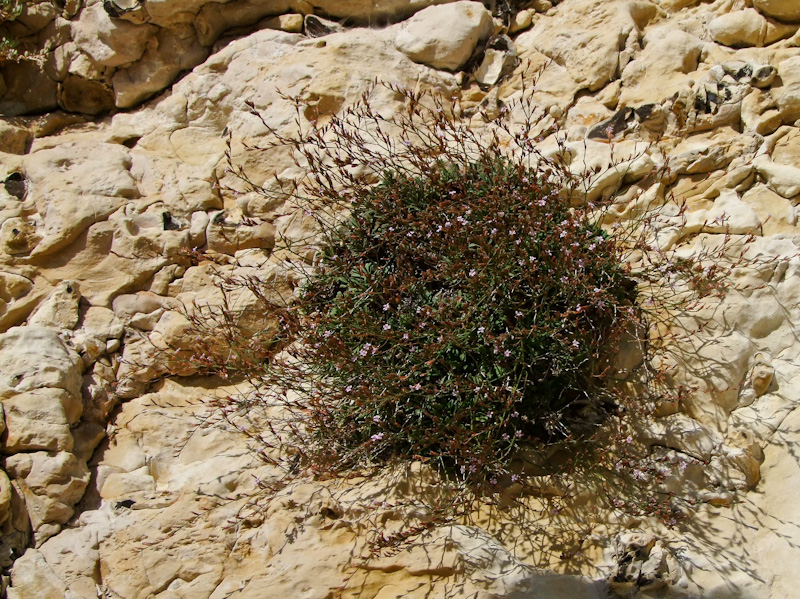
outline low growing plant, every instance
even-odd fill
[[[658,242],[663,209],[679,220],[686,209],[669,196],[659,196],[621,217],[613,188],[592,204],[584,194],[602,173],[576,173],[568,167],[564,145],[545,157],[536,145],[553,132],[523,86],[521,101],[507,104],[495,117],[464,112],[459,105],[394,86],[386,86],[405,103],[406,110],[387,118],[371,108],[369,97],[323,124],[316,122],[288,137],[270,129],[271,141],[258,150],[290,150],[307,177],[260,184],[250,180],[228,151],[230,172],[243,185],[235,191],[265,194],[314,219],[318,231],[310,239],[283,238],[271,259],[302,275],[304,282],[290,301],[276,300],[262,279],[227,277],[224,284],[246,286],[260,298],[276,335],[244,338],[231,326],[219,326],[217,339],[197,338],[186,358],[198,370],[248,380],[254,390],[231,399],[222,409],[232,422],[251,409],[270,413],[260,430],[246,429],[264,445],[264,455],[286,471],[279,485],[303,472],[327,477],[379,468],[388,463],[416,461],[432,466],[454,488],[453,502],[439,513],[445,519],[467,511],[475,498],[489,499],[516,482],[534,493],[542,475],[562,479],[583,471],[599,472],[616,495],[606,506],[640,514],[655,514],[672,525],[682,514],[678,499],[657,487],[665,472],[631,436],[630,415],[646,413],[664,399],[677,403],[688,390],[670,388],[653,358],[669,344],[671,315],[690,312],[701,302],[726,292],[726,277],[743,262],[748,235],[732,235],[719,223],[717,244],[688,256]],[[630,164],[641,155],[616,162],[620,187]],[[621,367],[620,352],[639,357]],[[661,172],[647,174],[650,184],[659,183]],[[200,331],[215,327],[194,317]],[[305,105],[295,98],[300,124]]]

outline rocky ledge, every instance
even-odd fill
[[[0,558],[9,599],[219,599],[273,596],[324,598],[337,592],[360,597],[605,597],[609,592],[637,597],[782,598],[795,595],[800,474],[796,456],[800,435],[800,345],[795,327],[800,318],[798,199],[800,195],[800,4],[794,0],[549,0],[480,2],[416,0],[71,1],[29,3],[2,30],[40,52],[40,60],[0,64],[0,341],[3,468],[0,472]],[[561,136],[542,140],[543,152],[558,145],[576,168],[598,168],[588,198],[617,193],[620,219],[646,198],[670,193],[686,202],[687,214],[664,214],[661,242],[700,252],[697,240],[732,233],[755,233],[748,251],[760,266],[743,274],[742,289],[698,315],[708,323],[705,334],[688,340],[691,363],[676,371],[674,384],[695,389],[681,404],[663,406],[641,430],[651,450],[685,465],[674,490],[692,495],[696,508],[690,521],[672,528],[650,518],[596,521],[563,559],[541,551],[542,543],[490,518],[421,531],[419,541],[363,563],[371,513],[388,532],[401,529],[409,514],[392,506],[436,490],[431,474],[417,464],[370,481],[304,481],[262,503],[259,481],[273,475],[247,437],[214,423],[209,399],[233,392],[223,382],[176,369],[159,349],[185,344],[186,323],[174,308],[232,304],[246,316],[257,300],[245,290],[224,299],[214,277],[222,273],[275,278],[293,286],[273,252],[276,238],[300,239],[311,230],[307,217],[284,202],[251,192],[229,167],[241,166],[256,185],[297,169],[289,153],[255,149],[268,133],[323,123],[358,100],[375,79],[456,99],[465,110],[498,111],[520,92],[520,79],[538,71],[535,101]],[[384,115],[403,109],[403,96],[378,87],[372,105]],[[566,523],[555,517],[539,523],[542,539]],[[669,177],[655,182],[645,176],[655,166],[669,166]],[[286,97],[302,98],[300,113]]]

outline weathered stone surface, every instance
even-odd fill
[[[776,91],[777,105],[781,112],[784,123],[790,123],[800,118],[800,56],[794,56],[783,61],[778,64],[778,75],[782,82],[782,87]]]
[[[153,36],[157,29],[151,25],[131,23],[123,20],[111,18],[104,8],[102,2],[96,2],[83,9],[78,19],[71,22],[72,36],[79,50],[87,54],[97,65],[107,67],[116,67],[134,62],[142,58],[149,38]]]
[[[450,4],[427,8],[418,13],[398,27],[395,37],[396,47],[416,62],[425,64],[434,68],[455,71],[462,67],[469,59],[479,41],[487,39],[492,31],[492,21],[490,13],[480,3],[460,1]],[[448,33],[445,37],[441,32],[446,29]]]
[[[30,252],[34,257],[51,254],[72,242],[92,224],[103,220],[124,204],[125,200],[139,197],[139,190],[130,172],[131,160],[126,148],[115,144],[100,145],[83,142],[61,143],[51,147],[38,147],[25,160],[26,173],[30,181],[31,189],[27,201],[33,204],[42,220],[41,230],[36,231],[43,238]]]
[[[40,450],[51,451],[72,451],[74,443],[70,427],[79,420],[82,410],[81,400],[61,389],[40,389],[20,394],[3,401],[7,433],[4,450],[7,454],[22,451]]]
[[[735,11],[721,15],[709,23],[709,30],[714,41],[731,47],[761,46],[771,44],[781,39],[789,37],[795,33],[796,27],[767,20],[754,9],[749,8],[744,10]]]
[[[69,452],[35,452],[33,453],[17,453],[6,458],[6,466],[9,476],[20,484],[27,512],[34,532],[53,524],[65,524],[74,514],[73,506],[81,499],[91,476],[85,463]],[[46,529],[51,534],[57,532],[57,527]]]
[[[4,365],[0,381],[0,399],[10,398],[17,394],[45,388],[62,389],[74,396],[80,395],[82,365],[79,358],[60,338],[55,330],[48,328],[24,327],[15,327],[0,335],[0,362]]]
[[[754,0],[753,4],[759,11],[768,16],[787,21],[795,22],[800,21],[800,6],[792,0]]]
[[[687,76],[697,68],[703,48],[702,41],[690,33],[677,29],[649,29],[643,39],[643,51],[625,66],[621,73],[622,87],[620,102],[627,105],[643,103],[652,97],[652,92],[656,91],[659,95],[657,101],[687,87],[691,78]]]

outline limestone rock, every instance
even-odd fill
[[[792,22],[796,22],[800,21],[800,6],[793,0],[754,0],[753,4],[759,11],[768,16],[781,20]]]
[[[231,255],[240,250],[252,249],[256,248],[270,250],[274,247],[276,231],[274,226],[269,223],[264,223],[253,225],[238,223],[227,218],[223,211],[212,216],[206,234],[207,246],[209,250]]]
[[[99,115],[110,111],[114,106],[114,99],[113,92],[105,82],[87,78],[77,74],[70,73],[60,82],[58,90],[58,102],[60,107],[69,112],[76,112],[91,115]]]
[[[451,4],[426,8],[419,12],[398,27],[395,38],[396,47],[415,62],[426,64],[434,68],[455,71],[462,67],[469,59],[479,41],[488,38],[492,31],[492,21],[490,13],[478,2],[459,1]]]
[[[21,451],[41,450],[50,451],[72,451],[74,443],[70,428],[80,418],[82,407],[81,400],[60,389],[40,389],[20,394],[3,401],[7,433],[3,451],[13,453]]]
[[[475,73],[475,78],[481,86],[491,86],[496,84],[505,76],[509,75],[517,65],[519,61],[516,50],[512,41],[506,36],[494,36],[488,41],[483,60]]]
[[[81,498],[89,481],[90,475],[85,463],[69,452],[35,452],[31,453],[20,453],[7,457],[6,465],[9,476],[21,484],[27,510],[34,532],[49,524],[64,524],[71,518],[74,512],[73,507]]]
[[[72,37],[80,50],[90,56],[97,65],[108,67],[116,67],[137,61],[143,56],[148,40],[157,31],[153,25],[143,24],[139,25],[118,19],[111,18],[104,8],[102,2],[97,2],[82,10],[78,19],[72,22]]]
[[[784,164],[780,164],[772,161],[769,157],[764,155],[755,159],[753,163],[761,176],[764,177],[768,187],[785,198],[791,199],[800,194],[800,168]]]
[[[97,306],[91,306],[84,312],[80,328],[75,333],[70,341],[71,345],[83,356],[85,366],[92,363],[103,354],[114,350],[109,349],[112,344],[120,339],[124,330],[122,322],[118,319],[112,310]]]
[[[611,1],[600,3],[571,3],[572,10],[560,12],[556,15],[540,18],[532,29],[518,36],[515,41],[522,60],[526,58],[524,51],[533,48],[556,63],[564,66],[575,83],[576,89],[598,90],[616,77],[620,64],[621,49],[625,49],[631,54],[638,48],[640,31],[656,14],[655,6],[641,3]]]
[[[800,119],[800,56],[793,56],[779,63],[778,68],[778,74],[783,84],[781,89],[777,90],[777,103],[783,117],[784,124]]]
[[[659,30],[650,28],[643,38],[644,47],[641,53],[624,67],[621,74],[622,86],[620,101],[623,105],[634,105],[661,100],[688,86],[690,79],[687,75],[696,69],[703,49],[703,43],[695,35],[676,29]],[[658,96],[653,96],[654,91]]]
[[[695,458],[707,462],[713,454],[717,452],[722,443],[720,435],[683,413],[678,413],[661,418],[648,425],[646,436],[654,443],[656,439],[670,447],[686,453]]]
[[[0,362],[4,365],[0,383],[0,399],[10,398],[17,394],[45,388],[62,389],[74,396],[80,395],[82,365],[78,356],[64,344],[55,330],[48,328],[26,327],[15,327],[0,336]]]
[[[12,500],[12,492],[11,483],[8,476],[4,470],[0,470],[0,525],[4,524],[8,519],[10,515]]]
[[[0,151],[15,154],[25,154],[32,137],[31,133],[27,129],[13,125],[6,121],[0,119]]]
[[[45,73],[43,69],[37,64],[26,61],[5,63],[3,67],[2,78],[5,85],[0,85],[0,111],[5,116],[10,116],[40,113],[55,110],[58,105],[57,97],[58,85],[56,81]]]
[[[73,281],[62,281],[44,302],[40,304],[28,320],[28,326],[41,327],[50,327],[60,330],[72,330],[77,326],[79,317],[79,301],[81,296],[77,284]]]
[[[789,37],[795,33],[796,27],[773,22],[766,19],[754,9],[749,8],[744,10],[735,11],[721,15],[709,23],[709,30],[713,39],[718,43],[733,47],[760,46],[771,44],[785,37]]]
[[[29,549],[15,564],[12,574],[11,581],[14,588],[10,592],[10,599],[33,599],[34,597],[42,599],[65,599],[67,588],[63,581],[49,566],[40,552],[35,549]]]
[[[139,197],[138,187],[130,173],[131,161],[126,148],[115,144],[100,145],[76,142],[58,144],[53,147],[36,148],[25,160],[27,177],[31,180],[28,201],[34,204],[43,221],[42,240],[30,253],[40,256],[50,254],[70,243],[93,223],[103,220],[122,205],[126,199]]]
[[[196,38],[195,30],[191,25],[186,24],[161,31],[150,39],[140,60],[131,66],[117,71],[112,78],[116,106],[120,108],[129,108],[140,103],[145,99],[161,91],[171,84],[180,72],[190,69],[204,60],[208,51],[200,45]]]
[[[105,480],[100,492],[100,496],[105,500],[130,498],[132,495],[152,493],[155,492],[156,486],[155,481],[150,474],[147,465],[141,468],[130,472],[110,474]]]

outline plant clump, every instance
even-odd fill
[[[406,106],[388,117],[372,107],[369,96],[324,122],[308,123],[304,103],[295,97],[298,130],[288,136],[272,129],[262,113],[251,105],[251,113],[267,127],[269,140],[249,151],[291,152],[298,167],[266,183],[252,181],[228,148],[228,192],[260,195],[315,224],[311,235],[284,230],[267,261],[303,281],[290,299],[270,287],[277,279],[223,275],[222,291],[247,287],[258,300],[269,334],[243,335],[236,329],[237,315],[228,311],[187,314],[197,334],[179,353],[191,363],[180,371],[213,373],[250,382],[252,389],[219,406],[225,418],[263,445],[262,455],[283,473],[265,486],[277,489],[303,472],[327,478],[413,461],[428,464],[455,493],[444,517],[468,512],[473,499],[498,497],[516,482],[535,494],[544,479],[582,481],[610,490],[609,509],[658,516],[672,525],[683,512],[664,483],[680,465],[657,460],[645,442],[637,442],[633,419],[663,404],[677,405],[692,389],[672,386],[669,353],[696,330],[674,331],[675,315],[686,315],[711,297],[726,294],[728,276],[743,263],[748,235],[731,235],[723,223],[713,224],[725,232],[691,254],[664,242],[664,233],[684,221],[685,206],[668,195],[628,194],[626,204],[616,202],[635,156],[615,161],[619,185],[591,203],[586,192],[598,181],[610,181],[604,172],[577,172],[569,166],[569,149],[533,102],[524,81],[517,101],[507,101],[496,114],[470,113],[430,95],[388,85],[388,90]],[[639,174],[641,190],[663,186],[662,173]],[[557,147],[545,156],[537,144],[551,135]]]
[[[482,485],[508,473],[508,462],[520,444],[546,444],[590,431],[597,422],[586,422],[587,407],[614,405],[608,380],[614,377],[608,354],[635,313],[619,245],[593,221],[587,209],[570,209],[556,187],[538,170],[489,153],[463,166],[439,161],[417,176],[387,172],[379,185],[363,189],[352,201],[348,218],[328,234],[319,265],[294,307],[303,316],[297,352],[312,390],[308,426],[319,441],[351,463],[392,456],[426,460]]]

